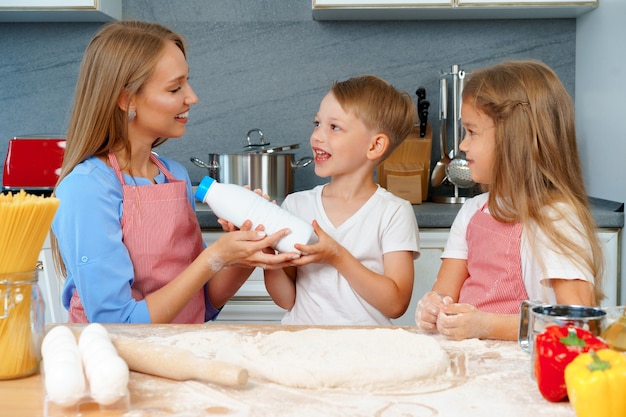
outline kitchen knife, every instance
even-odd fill
[[[420,101],[425,99],[426,97],[426,92],[425,87],[421,86],[416,90],[416,94],[418,98],[418,107],[420,102]]]
[[[420,122],[420,137],[425,137],[427,126],[428,116],[430,104],[429,100],[424,99],[419,102],[418,111],[419,118]]]
[[[418,118],[420,122],[420,137],[424,137],[426,132],[427,119],[428,115],[428,110],[430,103],[426,99],[426,91],[424,86],[419,86],[416,91],[417,101],[417,108]]]

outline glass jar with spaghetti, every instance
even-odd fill
[[[41,291],[38,285],[38,270],[33,270],[25,272],[0,273],[0,380],[25,377],[38,372],[41,358],[41,344],[44,334],[44,304]]]

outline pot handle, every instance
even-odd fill
[[[203,161],[195,157],[190,157],[190,161],[195,165],[201,168],[209,168],[208,164],[207,164]]]
[[[271,143],[266,143],[264,139],[264,135],[261,129],[255,128],[250,130],[247,133],[247,143],[248,143],[247,147],[263,146],[268,145]],[[257,143],[252,143],[251,136],[253,132],[257,132],[259,136],[259,142]]]
[[[219,168],[219,163],[218,165],[217,161],[212,161],[211,163],[207,163],[195,157],[190,157],[190,161],[195,165],[202,168],[213,169],[215,169]]]
[[[313,158],[311,157],[304,157],[292,163],[292,168],[298,169],[296,168],[302,168],[308,166],[312,161],[313,163]]]

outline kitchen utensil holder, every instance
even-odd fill
[[[453,127],[453,154],[450,158],[454,158],[459,152],[459,145],[462,134],[462,126],[460,122],[461,116],[461,95],[463,83],[466,73],[457,64],[453,64],[450,72],[441,71],[441,78],[452,76],[452,80],[453,90],[452,94],[453,98],[452,103]],[[432,196],[432,202],[454,204],[463,203],[466,201],[466,197],[460,195],[460,187],[452,183],[453,189],[453,196]],[[447,177],[443,184],[451,184]],[[445,101],[449,103],[450,99]]]
[[[376,174],[378,183],[384,188],[396,195],[407,200],[413,204],[420,204],[427,199],[430,174],[430,169],[432,142],[432,130],[431,125],[427,123],[425,135],[420,137],[420,128],[417,124],[406,139],[394,150],[389,157],[378,166]]]
[[[453,184],[454,195],[450,196],[433,196],[432,201],[437,203],[460,204],[464,203],[466,201],[467,197],[459,195],[459,187]]]

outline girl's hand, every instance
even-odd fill
[[[415,321],[417,326],[422,330],[428,332],[437,332],[437,319],[440,309],[444,302],[444,297],[433,291],[429,291],[419,300],[415,315]]]
[[[469,304],[448,303],[444,303],[441,308],[437,318],[437,330],[442,334],[453,340],[461,340],[471,338],[482,338],[488,329],[488,322],[490,313],[482,312],[475,307]]]

